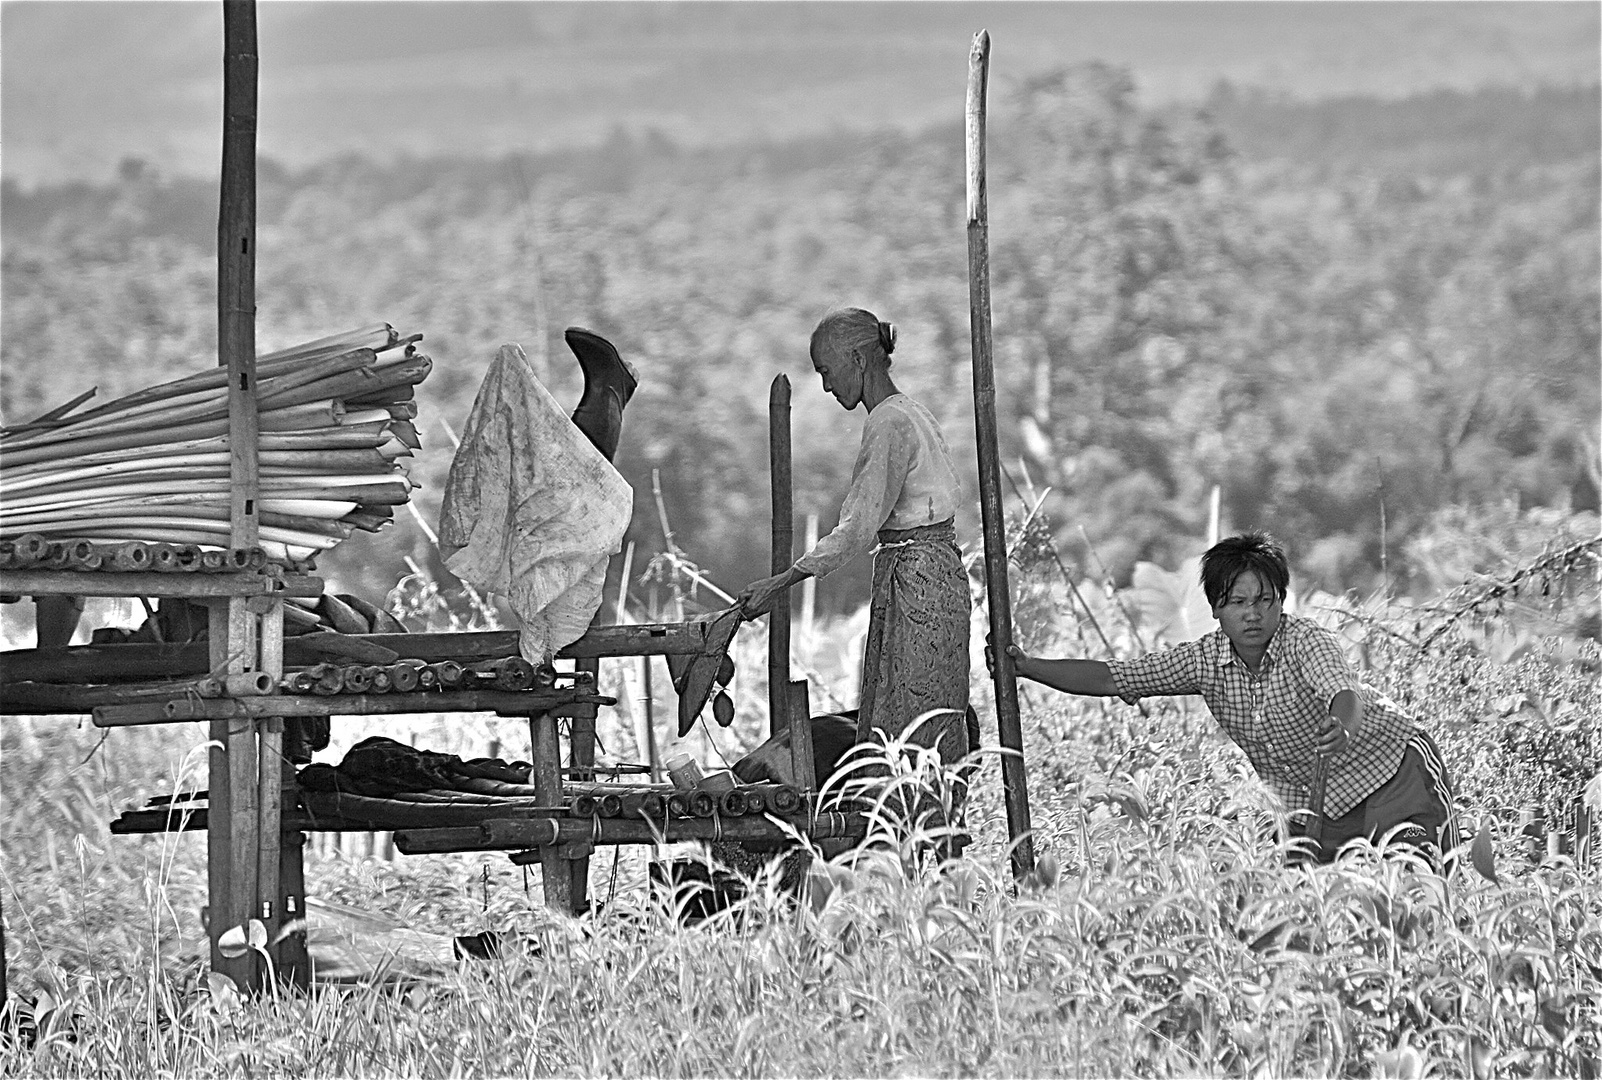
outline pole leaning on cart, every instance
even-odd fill
[[[966,193],[970,307],[976,435],[990,633],[994,656],[993,680],[1012,865],[1015,878],[1032,872],[1035,862],[1024,761],[1015,667],[1006,650],[1011,641],[1011,616],[998,449],[992,345],[985,150],[986,99],[990,44],[987,30],[976,33],[970,50],[966,106]]]

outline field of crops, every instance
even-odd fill
[[[566,922],[543,911],[538,880],[497,856],[436,856],[397,861],[309,857],[309,893],[441,935],[510,930],[521,943],[498,961],[465,963],[427,978],[245,1000],[207,978],[198,908],[205,900],[204,837],[109,837],[105,822],[117,812],[199,776],[199,728],[120,730],[107,739],[85,721],[7,719],[0,729],[0,871],[13,996],[35,1004],[38,1034],[0,1046],[0,1075],[127,1077],[211,1075],[276,1076],[736,1075],[741,1076],[1602,1076],[1602,863],[1575,853],[1534,860],[1519,815],[1538,808],[1555,831],[1602,763],[1593,543],[1564,564],[1526,560],[1430,606],[1322,598],[1318,616],[1341,628],[1373,682],[1413,710],[1436,735],[1457,778],[1466,836],[1480,838],[1447,880],[1384,850],[1358,850],[1331,867],[1286,869],[1268,796],[1198,704],[1156,701],[1141,709],[1024,690],[1026,747],[1040,867],[1017,887],[1008,868],[996,758],[987,756],[970,815],[976,841],[962,862],[919,870],[892,845],[815,868],[802,905],[759,883],[736,911],[686,930],[644,889],[645,850],[593,859],[594,916]],[[1017,578],[1019,631],[1033,650],[1075,655],[1151,646],[1153,632],[1120,594],[1024,559]],[[759,626],[741,631],[736,736],[755,736],[764,647]],[[439,725],[406,733],[435,749],[485,734]],[[816,661],[850,651],[849,622],[818,632]],[[628,732],[602,732],[618,757],[634,754]],[[989,693],[976,664],[975,701]]]

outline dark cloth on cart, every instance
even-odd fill
[[[421,749],[381,736],[373,736],[359,742],[348,750],[338,767],[320,763],[307,766],[298,773],[299,786],[310,790],[339,792],[374,797],[406,792],[447,791],[460,788],[463,778],[496,779],[506,783],[526,784],[531,767],[527,762],[506,763],[495,759],[465,760],[455,755]]]

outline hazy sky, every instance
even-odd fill
[[[983,26],[993,38],[993,98],[1019,79],[1065,63],[1096,59],[1130,67],[1145,101],[1200,95],[1221,78],[1304,96],[1362,93],[1390,96],[1445,86],[1597,82],[1601,7],[1597,2],[1427,2],[1143,0],[1088,3],[785,2],[359,2],[355,0],[261,0],[258,7],[261,69],[259,152],[295,168],[342,153],[497,153],[597,141],[616,128],[657,129],[686,144],[852,127],[923,124],[960,118],[969,40]],[[0,8],[0,172],[26,184],[73,178],[108,180],[123,157],[138,156],[169,172],[215,174],[220,134],[221,5],[213,0],[6,0]]]

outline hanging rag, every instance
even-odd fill
[[[440,518],[440,548],[449,571],[475,587],[505,597],[520,624],[520,654],[533,664],[547,662],[562,648],[584,635],[600,605],[608,561],[619,549],[632,512],[633,493],[626,481],[574,423],[536,376],[523,350],[515,343],[504,344],[487,371],[467,421],[446,482]]]

